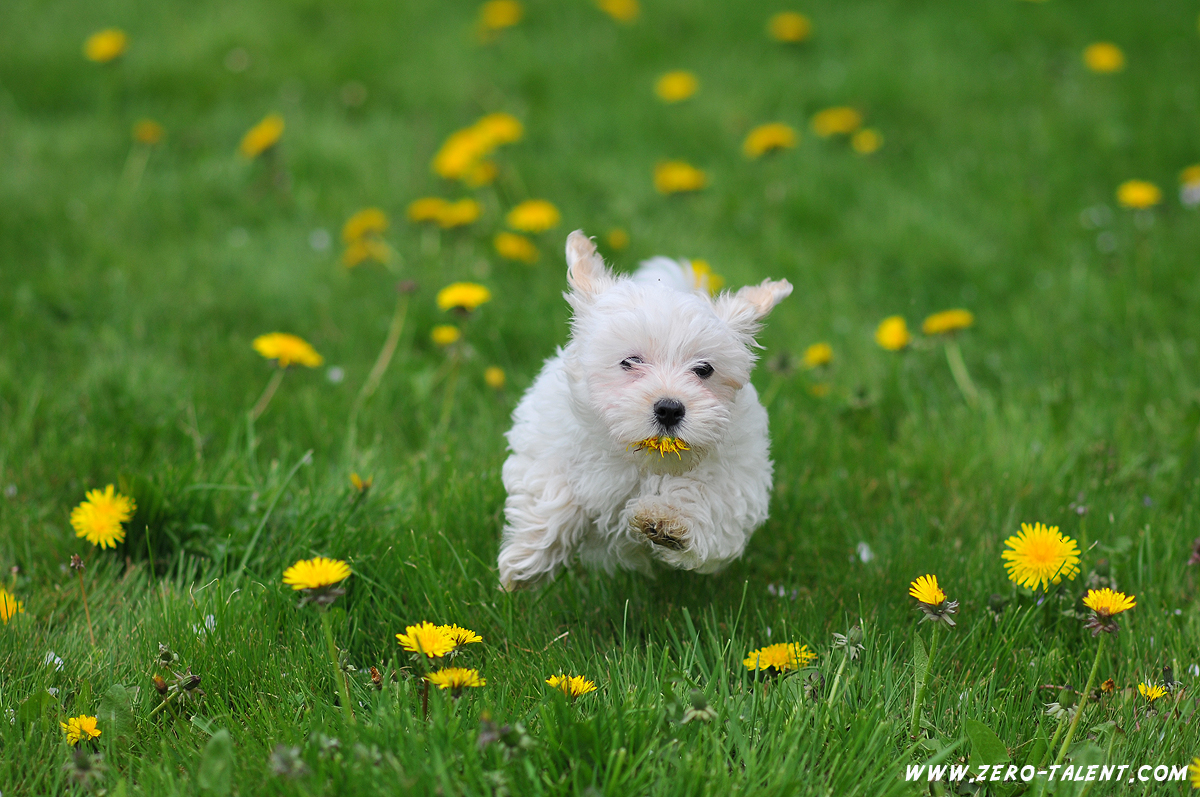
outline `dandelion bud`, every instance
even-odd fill
[[[78,572],[82,572],[86,567],[81,557],[77,554],[72,554],[70,561],[70,567]]]

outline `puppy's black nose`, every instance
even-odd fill
[[[685,407],[680,401],[670,398],[664,398],[655,402],[653,408],[656,419],[663,428],[669,431],[679,424],[685,415]]]

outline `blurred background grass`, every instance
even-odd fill
[[[385,663],[396,653],[390,636],[420,618],[462,623],[486,636],[492,710],[518,716],[538,687],[513,680],[534,670],[613,660],[653,681],[644,651],[624,649],[627,633],[668,651],[687,608],[706,642],[765,644],[768,627],[816,645],[862,616],[881,657],[907,661],[908,580],[935,571],[968,618],[939,699],[949,740],[963,711],[980,712],[1013,748],[1033,738],[1034,682],[1078,681],[1090,647],[1073,626],[997,644],[984,606],[991,593],[1010,595],[998,551],[1022,520],[1057,524],[1110,565],[1140,606],[1112,664],[1129,683],[1175,659],[1182,675],[1200,643],[1193,579],[1187,569],[1198,480],[1196,214],[1175,198],[1178,171],[1198,160],[1200,44],[1194,3],[995,2],[964,7],[932,2],[805,3],[815,33],[803,46],[779,46],[763,34],[772,3],[646,2],[635,25],[619,25],[588,3],[526,2],[523,22],[481,45],[475,3],[15,2],[0,8],[0,480],[0,564],[20,568],[13,583],[36,622],[0,640],[5,708],[46,683],[44,650],[73,651],[74,677],[137,684],[144,668],[115,648],[89,654],[65,561],[80,548],[67,517],[87,489],[116,481],[137,497],[140,510],[117,557],[90,554],[104,634],[152,645],[155,629],[191,655],[240,719],[258,693],[303,695],[295,684],[273,690],[247,676],[278,655],[268,643],[220,656],[187,630],[218,604],[188,597],[190,584],[230,579],[244,557],[258,591],[228,622],[254,622],[261,601],[279,618],[256,631],[301,651],[277,574],[295,558],[318,553],[350,559],[356,571],[339,637],[357,662]],[[622,271],[653,254],[705,259],[732,285],[786,277],[797,289],[768,321],[756,384],[769,395],[777,474],[772,516],[739,563],[717,578],[665,572],[657,580],[570,574],[542,593],[497,596],[493,566],[502,519],[501,465],[510,408],[567,331],[561,241],[572,228],[598,236],[617,226],[630,232],[628,250],[601,250]],[[398,356],[359,419],[359,451],[346,456],[347,413],[388,331],[396,278],[369,264],[348,271],[338,261],[340,224],[364,205],[385,209],[402,277],[418,282]],[[525,139],[502,151],[496,184],[472,193],[438,179],[428,162],[447,134],[497,110],[522,119]],[[879,350],[871,335],[880,318],[899,312],[914,325],[928,313],[960,305],[977,315],[961,346],[983,402],[968,410],[937,347],[895,355]],[[459,278],[486,283],[495,295],[466,329],[469,349],[448,434],[436,435],[446,356],[429,341],[436,289]],[[249,342],[274,329],[305,336],[329,367],[289,375],[251,435],[244,418],[271,373]],[[564,222],[537,238],[543,257],[534,267],[499,260],[490,245],[508,207],[531,196],[555,202]],[[882,791],[815,736],[796,748],[816,757],[794,771],[760,762],[730,782],[820,790],[797,774],[815,768],[871,793]],[[808,131],[811,114],[832,104],[857,107],[886,143],[868,158]],[[479,223],[431,236],[403,219],[411,199],[471,193],[485,208]],[[243,132],[271,111],[288,124],[277,153],[284,182],[235,154]],[[709,173],[709,188],[692,196],[661,197],[652,189],[652,166],[663,158],[684,158]],[[810,396],[808,374],[766,366],[821,339],[834,347],[828,398]],[[781,120],[802,131],[798,149],[748,162],[739,145],[752,126]],[[983,661],[1026,691],[964,710],[949,693],[976,684]],[[861,681],[862,709],[875,725],[907,708],[879,670]],[[130,50],[113,65],[87,63],[80,43],[107,25],[128,31]],[[1164,187],[1164,204],[1139,214],[1115,206],[1115,186],[1133,177]],[[166,128],[137,182],[130,179],[131,126],[146,117]],[[671,107],[653,97],[653,80],[672,68],[696,72],[700,93]],[[1094,40],[1118,42],[1129,62],[1117,75],[1089,73],[1080,54]],[[249,722],[239,746],[266,754],[276,733]],[[49,736],[10,760],[9,778],[50,749]],[[1190,729],[1153,749],[1179,757],[1197,742]],[[482,383],[486,365],[504,367],[509,386],[497,394]],[[420,773],[425,744],[389,738]],[[349,472],[375,476],[369,497],[355,501]],[[304,696],[267,713],[310,717]],[[155,788],[188,789],[167,766]],[[567,629],[570,657],[543,646]],[[318,658],[308,687],[325,701]],[[867,744],[890,761],[894,738]],[[555,773],[571,768],[551,756],[537,765]],[[899,704],[867,704],[880,689]]]

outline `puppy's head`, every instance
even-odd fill
[[[646,446],[649,439],[681,441],[685,447],[633,454],[652,470],[675,472],[687,470],[729,434],[734,401],[749,378],[755,359],[755,336],[763,319],[793,288],[785,281],[768,281],[713,298],[695,288],[690,273],[671,261],[656,261],[633,277],[615,276],[606,268],[591,240],[576,230],[566,241],[569,291],[565,296],[573,308],[572,337],[565,357],[572,398],[579,411],[597,417],[615,444],[632,450]]]

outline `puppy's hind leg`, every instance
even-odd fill
[[[505,509],[507,521],[498,559],[499,576],[502,588],[508,590],[533,585],[544,579],[552,577],[559,568],[567,564],[575,553],[588,521],[584,511],[576,502],[570,486],[561,474],[544,472],[539,475],[527,472],[522,484],[510,485]]]

